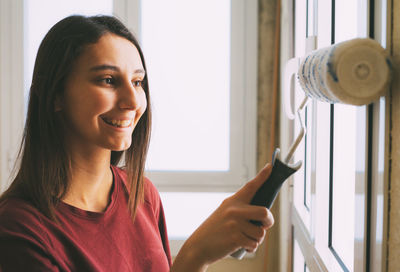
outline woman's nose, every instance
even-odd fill
[[[146,105],[146,100],[144,91],[141,87],[137,86],[139,87],[134,86],[132,82],[125,82],[121,88],[121,89],[119,93],[119,107],[122,109],[133,110],[137,110],[141,108]]]

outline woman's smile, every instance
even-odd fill
[[[126,128],[131,127],[133,119],[132,118],[128,119],[111,119],[104,117],[102,119],[105,123],[114,127],[121,128]]]

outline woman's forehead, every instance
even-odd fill
[[[96,66],[106,65],[115,66],[127,72],[132,72],[138,70],[144,70],[139,52],[135,45],[130,41],[124,38],[114,34],[104,34],[96,43],[86,46],[77,61],[80,67],[86,70]]]

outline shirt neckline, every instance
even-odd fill
[[[90,219],[98,219],[103,218],[110,215],[113,211],[116,204],[117,196],[118,198],[119,187],[119,183],[117,179],[116,170],[113,168],[116,166],[111,165],[110,168],[112,172],[113,178],[111,193],[110,202],[106,208],[103,212],[96,212],[84,210],[74,206],[66,203],[62,201],[60,201],[59,206],[60,211],[71,213],[76,216],[83,218]]]

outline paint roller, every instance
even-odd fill
[[[285,68],[283,95],[284,108],[289,119],[296,118],[291,106],[290,95],[291,89],[286,86],[291,81],[291,77],[296,73],[299,82],[306,96],[298,107],[296,113],[301,126],[299,134],[289,149],[283,161],[281,161],[279,147],[275,151],[272,158],[272,171],[269,177],[256,193],[251,202],[252,205],[264,206],[270,209],[283,183],[301,167],[302,161],[290,164],[293,154],[305,135],[305,125],[301,117],[301,113],[310,98],[330,103],[340,103],[359,106],[369,104],[385,94],[389,86],[391,75],[391,63],[387,53],[378,42],[368,38],[358,38],[313,51],[301,59],[295,58],[288,61]],[[238,259],[242,259],[246,252],[243,248],[230,255]],[[252,223],[260,226],[261,222],[252,222]]]

